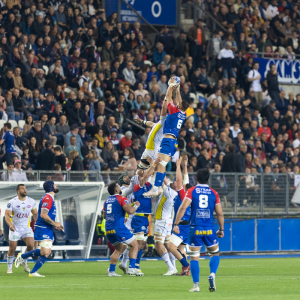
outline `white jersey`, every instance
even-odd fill
[[[36,203],[34,199],[31,198],[26,196],[26,199],[23,201],[19,200],[18,196],[16,196],[8,202],[6,210],[11,211],[12,211],[11,215],[13,216],[12,220],[12,224],[16,226],[30,226],[30,214],[32,210],[36,207]]]
[[[165,117],[161,117],[160,121],[153,126],[151,132],[150,132],[145,146],[145,150],[142,156],[142,158],[147,158],[145,157],[149,156],[153,159],[156,159],[157,152],[159,148],[163,138],[163,127],[167,116],[163,116]]]
[[[155,216],[156,220],[169,219],[171,219],[172,210],[174,205],[174,200],[177,195],[177,192],[165,185],[163,188],[164,192],[160,195],[156,204],[156,212]]]

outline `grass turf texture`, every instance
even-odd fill
[[[192,286],[192,277],[168,276],[160,276],[167,271],[164,261],[141,261],[141,267],[145,277],[131,277],[124,275],[120,277],[106,277],[106,271],[110,262],[54,263],[46,263],[39,272],[46,278],[29,278],[21,266],[17,269],[13,267],[13,274],[6,274],[7,264],[0,264],[0,299],[49,299],[53,300],[60,299],[120,299],[124,300],[129,299],[158,299],[197,299],[205,297],[205,299],[257,299],[272,300],[299,299],[300,273],[300,258],[268,258],[264,259],[221,259],[219,268],[216,278],[217,291],[211,294],[208,290],[209,260],[200,260],[200,293],[189,293],[188,291]],[[34,263],[28,263],[31,270]],[[123,274],[117,267],[117,273]],[[177,269],[180,270],[179,264],[177,261]]]

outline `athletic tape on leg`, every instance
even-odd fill
[[[195,257],[200,256],[200,250],[196,251],[190,251],[190,253],[189,253],[191,257]]]
[[[165,166],[169,163],[166,161],[161,161],[160,164],[165,167],[167,167]]]

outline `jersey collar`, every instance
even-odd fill
[[[208,184],[197,184],[197,186],[204,187],[209,187]]]

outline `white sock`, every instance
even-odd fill
[[[175,268],[176,268],[176,264],[175,260],[176,260],[175,256],[170,252],[169,253],[169,257],[171,262],[174,267]]]
[[[14,256],[7,256],[7,264],[9,269],[12,269],[12,267],[14,260]]]
[[[27,264],[28,258],[26,258],[22,260],[22,264],[23,263]],[[27,248],[24,253],[27,253],[28,252]]]
[[[121,263],[123,267],[127,268],[127,264],[129,260],[129,250],[127,247],[123,253],[122,263]]]
[[[169,269],[169,270],[173,270],[175,269],[172,263],[171,263],[167,250],[161,257],[165,262],[167,265]]]

